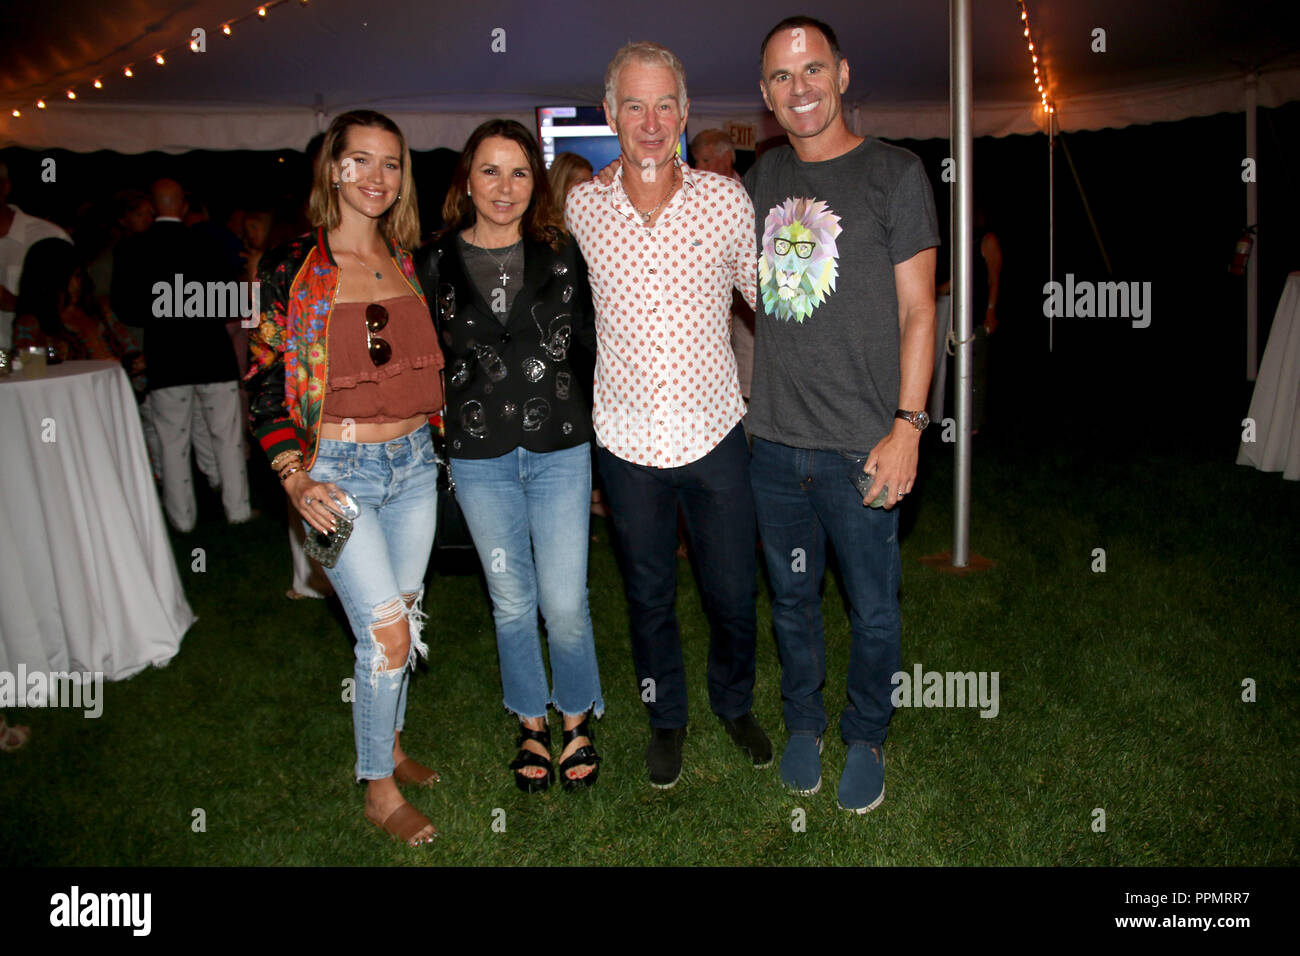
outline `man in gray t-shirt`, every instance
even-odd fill
[[[884,800],[883,744],[892,712],[892,677],[901,667],[901,623],[898,594],[901,572],[896,505],[912,487],[933,359],[935,250],[939,238],[932,191],[919,158],[905,150],[850,133],[840,110],[850,73],[830,26],[808,17],[791,17],[774,27],[762,44],[762,93],[791,142],[764,155],[744,179],[754,201],[760,251],[754,375],[748,422],[754,442],[751,476],[760,531],[773,588],[773,625],[781,655],[784,716],[790,739],[781,762],[782,779],[789,788],[809,794],[821,788],[821,739],[827,724],[821,691],[826,676],[820,592],[828,542],[834,551],[851,604],[852,641],[840,733],[849,748],[837,795],[842,807],[864,814]],[[857,472],[868,475],[866,498],[852,481]]]

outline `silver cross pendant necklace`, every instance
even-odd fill
[[[480,249],[486,254],[497,264],[500,271],[499,276],[503,288],[506,286],[510,278],[507,268],[519,243],[512,245],[504,261],[500,260],[488,249],[479,245],[477,241],[477,220],[474,226],[473,240],[473,244]]]

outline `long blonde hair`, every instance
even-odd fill
[[[308,211],[312,225],[330,230],[336,228],[341,220],[338,196],[333,177],[333,164],[339,161],[347,146],[347,131],[354,127],[381,129],[395,135],[400,143],[401,167],[401,182],[398,198],[379,220],[381,235],[408,250],[413,249],[418,245],[420,235],[418,209],[409,148],[400,128],[387,116],[371,110],[354,110],[335,117],[326,133],[317,156]]]

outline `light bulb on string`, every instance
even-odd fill
[[[228,36],[232,36],[232,30],[230,25],[231,24],[227,23],[222,25],[221,31],[224,35]]]
[[[74,100],[77,98],[74,90],[70,88],[66,91],[66,95],[69,100]]]
[[[21,117],[21,109],[15,108],[11,111],[11,115],[16,118]]]
[[[260,6],[257,11],[257,15],[262,18],[265,18],[267,15],[267,8],[264,6]]]
[[[101,79],[97,77],[93,82],[93,87],[98,90],[103,88],[103,84]]]
[[[129,65],[124,68],[123,72],[124,76],[131,79],[134,75],[133,71],[130,65]]]
[[[46,104],[43,99],[38,99],[36,104],[39,109],[46,109]]]
[[[165,65],[165,59],[162,53],[160,52],[155,54],[154,60],[157,65],[161,66]]]

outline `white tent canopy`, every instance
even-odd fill
[[[488,116],[509,116],[533,126],[535,106],[594,104],[602,97],[604,68],[613,52],[628,39],[653,39],[674,49],[687,68],[692,130],[735,123],[752,127],[756,142],[779,133],[759,97],[757,51],[765,31],[786,15],[804,11],[833,25],[852,72],[845,108],[852,128],[888,138],[946,137],[949,131],[948,0],[915,0],[909,3],[832,0],[801,9],[785,0],[663,0],[642,18],[633,7],[577,0],[561,3],[518,0],[474,5],[424,0],[289,0],[271,6],[262,20],[249,0],[115,0],[53,0],[42,4],[9,4],[0,15],[0,146],[129,152],[300,148],[337,113],[356,106],[382,109],[399,122],[414,149],[459,148],[473,127]],[[1218,0],[1142,4],[1127,0],[1027,0],[1036,45],[1062,130],[1097,129],[1243,110],[1245,77],[1258,72],[1258,104],[1266,107],[1300,99],[1300,58],[1295,53],[1295,0],[1266,0],[1245,5]],[[972,30],[975,136],[1033,133],[1043,125],[1015,0],[973,0]],[[205,52],[186,49],[197,27],[205,30]],[[1104,31],[1105,52],[1096,51],[1099,29]],[[229,37],[220,26],[239,17]],[[165,66],[152,62],[156,52],[165,51]]]

